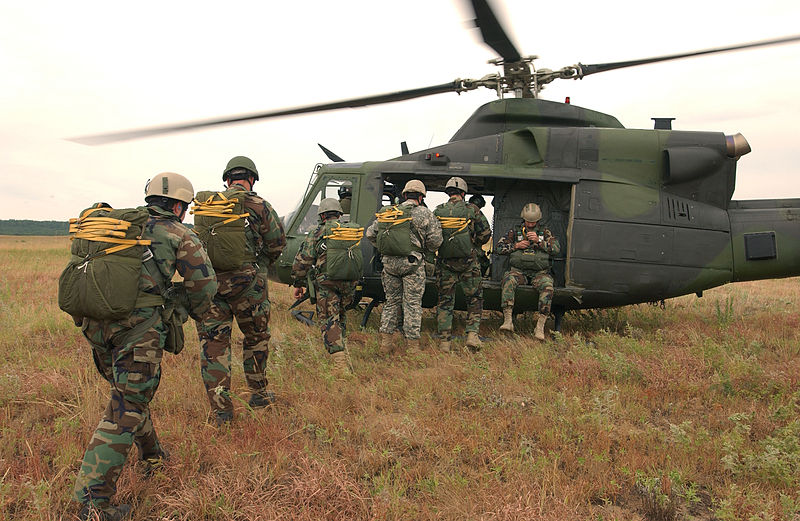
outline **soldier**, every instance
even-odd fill
[[[481,271],[482,276],[487,277],[490,275],[491,261],[489,256],[491,252],[480,248],[476,252]],[[469,199],[469,203],[475,205],[478,209],[482,211],[486,204],[484,197],[480,194],[474,194]]]
[[[419,180],[411,180],[405,185],[402,194],[406,200],[398,205],[386,206],[377,214],[377,218],[367,230],[366,237],[381,252],[383,262],[382,281],[386,299],[381,315],[380,336],[380,345],[382,352],[387,353],[394,351],[391,335],[397,328],[401,311],[403,318],[403,329],[409,350],[419,350],[422,309],[421,301],[425,288],[425,252],[435,252],[442,243],[442,231],[439,222],[429,209],[422,206],[426,193],[425,185]]]
[[[338,192],[339,201],[342,211],[343,215],[349,216],[351,212],[352,196],[352,184],[350,181],[346,181],[339,187]]]
[[[451,350],[451,334],[456,285],[460,283],[467,302],[466,346],[473,351],[481,348],[481,341],[478,335],[482,311],[482,271],[478,259],[478,252],[491,236],[489,223],[475,204],[463,202],[468,188],[466,183],[461,177],[451,177],[447,183],[444,191],[451,198],[446,202],[439,205],[434,212],[442,226],[444,239],[439,249],[436,270],[438,296],[437,319],[439,333],[441,337],[440,347],[445,353]]]
[[[516,287],[521,284],[531,284],[538,292],[538,315],[534,338],[544,341],[544,323],[550,311],[553,293],[553,278],[551,274],[552,256],[560,253],[560,246],[558,241],[547,228],[539,225],[542,215],[540,207],[534,203],[527,203],[521,211],[522,222],[515,228],[510,230],[497,242],[497,254],[510,256],[510,269],[503,275],[502,284],[501,303],[505,320],[499,329],[513,333],[513,307]]]
[[[304,292],[313,289],[304,287],[313,283],[315,292],[317,315],[320,322],[324,347],[331,356],[335,373],[341,377],[350,372],[349,357],[345,347],[346,316],[345,309],[352,301],[357,281],[361,276],[363,260],[359,244],[363,234],[363,228],[341,226],[339,220],[343,214],[341,204],[331,197],[321,200],[318,211],[321,221],[317,228],[309,234],[295,257],[291,272],[295,288],[294,295],[296,299],[302,298]],[[333,254],[330,238],[337,239],[341,243],[350,243],[349,248],[357,257],[357,267],[349,274],[345,273],[338,275],[330,272],[328,261],[329,254]],[[341,229],[344,233],[345,237],[334,237]],[[310,281],[306,280],[310,273],[314,279]],[[345,240],[348,233],[351,240]],[[344,271],[350,271],[348,265]]]
[[[233,405],[230,394],[231,378],[231,332],[234,316],[244,336],[242,361],[247,384],[251,392],[248,404],[253,408],[263,408],[275,401],[274,393],[267,390],[266,365],[268,356],[270,303],[268,298],[267,267],[279,257],[286,244],[283,225],[270,204],[253,191],[253,185],[260,178],[253,160],[243,156],[236,156],[229,161],[222,175],[228,189],[222,194],[227,198],[241,200],[246,221],[242,227],[244,254],[234,267],[219,268],[222,262],[228,263],[233,255],[227,252],[223,244],[219,250],[208,250],[217,272],[218,289],[211,312],[197,328],[202,347],[201,368],[203,380],[217,426],[233,420]],[[198,233],[205,242],[212,239],[198,229]],[[202,210],[193,209],[194,213],[200,217]]]
[[[149,240],[153,263],[143,262],[139,283],[140,296],[136,300],[144,307],[136,307],[128,317],[120,320],[99,320],[87,317],[82,320],[82,331],[91,346],[95,363],[102,377],[111,384],[111,398],[86,450],[75,485],[74,499],[83,504],[79,519],[119,520],[131,511],[130,505],[110,506],[110,500],[132,444],[137,446],[140,458],[149,466],[158,465],[167,455],[156,434],[150,415],[149,405],[158,387],[161,374],[160,365],[167,336],[167,327],[162,317],[162,286],[171,281],[176,269],[183,278],[188,297],[188,313],[197,320],[207,312],[217,288],[214,270],[197,236],[181,224],[193,195],[193,187],[185,177],[174,173],[163,173],[154,177],[146,187],[146,208],[149,218],[143,228],[142,239]]]

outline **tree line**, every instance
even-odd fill
[[[68,222],[64,221],[48,221],[20,220],[13,219],[9,220],[0,220],[0,235],[44,236],[53,236],[68,235]]]

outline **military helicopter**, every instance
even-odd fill
[[[501,56],[491,62],[503,68],[502,73],[392,93],[253,114],[78,138],[79,142],[95,144],[240,122],[395,102],[449,92],[459,93],[483,87],[494,90],[500,98],[479,107],[446,144],[411,153],[404,145],[399,156],[386,161],[349,163],[323,148],[332,163],[316,165],[299,206],[284,220],[289,244],[275,266],[274,279],[289,284],[292,260],[306,234],[316,224],[318,203],[325,197],[336,197],[345,183],[352,189],[351,219],[368,226],[381,206],[395,201],[398,189],[411,179],[421,179],[430,192],[441,192],[451,175],[466,179],[470,193],[492,197],[494,245],[503,232],[519,222],[519,210],[529,201],[538,202],[544,213],[543,223],[562,241],[562,255],[554,260],[556,330],[566,310],[610,307],[657,301],[702,291],[731,282],[800,275],[800,199],[733,201],[737,160],[751,150],[744,136],[672,130],[669,119],[656,120],[654,130],[626,129],[615,117],[578,106],[539,99],[540,90],[557,79],[581,79],[592,74],[652,63],[799,41],[800,35],[759,42],[621,62],[569,66],[556,70],[534,68],[535,57],[519,54],[486,0],[471,0],[476,22],[485,43]],[[362,323],[384,296],[380,278],[380,258],[367,241],[361,241],[366,264],[361,297],[369,300]],[[500,308],[500,281],[507,268],[507,258],[493,254],[490,271],[483,283],[485,309]],[[516,312],[536,309],[537,296],[532,287],[519,287],[515,307]],[[435,281],[429,278],[423,301],[426,308],[436,305]],[[458,294],[456,306],[463,308],[462,296]]]

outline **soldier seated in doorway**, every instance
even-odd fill
[[[542,214],[540,207],[534,203],[528,203],[523,208],[521,214],[522,222],[507,232],[497,243],[497,254],[510,256],[509,263],[511,268],[503,275],[502,284],[501,304],[505,320],[499,329],[509,332],[514,332],[513,311],[516,287],[521,284],[531,284],[538,292],[538,314],[535,332],[535,338],[543,341],[545,321],[550,312],[553,294],[552,257],[560,252],[560,244],[550,231],[539,224]]]

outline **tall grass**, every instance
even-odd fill
[[[491,339],[479,354],[440,354],[431,348],[418,355],[381,356],[377,350],[373,318],[367,331],[352,331],[348,341],[356,376],[345,380],[334,379],[317,331],[293,320],[285,310],[291,301],[287,287],[272,283],[272,338],[268,378],[281,401],[269,410],[252,411],[236,399],[236,419],[229,428],[218,429],[207,421],[208,407],[200,376],[199,349],[193,325],[187,325],[188,346],[180,356],[165,356],[162,384],[151,407],[156,427],[172,455],[168,465],[146,480],[134,450],[120,480],[117,501],[134,504],[133,520],[384,519],[796,519],[800,514],[800,343],[798,339],[799,278],[731,285],[694,296],[667,301],[665,309],[645,305],[566,315],[562,332],[544,344],[533,341],[531,317],[520,317],[520,336],[498,336],[499,314],[487,311],[481,333]],[[107,387],[94,370],[88,346],[55,302],[57,276],[67,259],[67,239],[0,238],[0,519],[70,519],[77,509],[69,498],[82,453],[107,401]],[[246,402],[247,395],[238,351],[234,350],[233,392]],[[352,311],[349,324],[358,325],[360,316]],[[425,328],[433,327],[432,315],[425,315]]]

